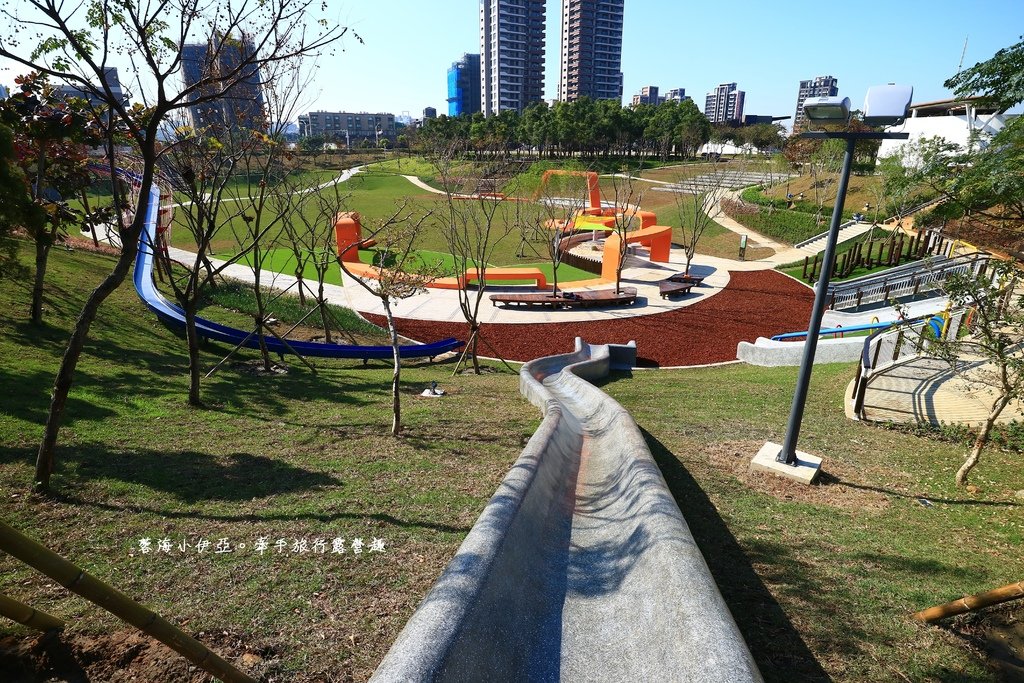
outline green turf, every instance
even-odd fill
[[[186,361],[182,341],[156,322],[126,283],[101,310],[77,371],[60,440],[52,500],[27,495],[54,372],[81,301],[113,264],[108,256],[58,250],[51,257],[44,328],[25,323],[30,285],[14,280],[0,289],[0,374],[7,391],[0,394],[0,485],[4,494],[4,519],[196,634],[227,633],[268,654],[268,676],[287,683],[367,678],[456,548],[539,421],[537,411],[518,396],[518,376],[491,365],[486,375],[451,377],[451,365],[411,364],[403,372],[404,438],[388,438],[390,369],[386,364],[317,360],[317,376],[293,362],[287,375],[261,376],[251,371],[252,351],[203,382],[207,410],[186,408]],[[809,489],[748,476],[747,461],[766,439],[780,440],[796,375],[796,368],[727,367],[619,374],[603,386],[635,416],[767,681],[997,681],[965,634],[976,619],[955,619],[950,628],[924,627],[909,620],[910,611],[1018,579],[1023,538],[1020,455],[992,449],[972,476],[976,490],[957,489],[952,477],[967,451],[962,445],[846,420],[840,403],[853,366],[841,364],[815,367],[800,447],[825,456],[823,484]],[[0,560],[0,592],[75,622],[74,629],[98,633],[120,628],[111,618],[4,556]],[[295,553],[195,553],[199,539],[254,543],[258,539],[384,538],[386,553],[338,556]],[[189,552],[140,554],[140,538],[189,542]],[[441,401],[414,398],[433,379],[449,392]],[[229,350],[218,344],[202,351],[202,367],[209,368]],[[3,622],[0,636],[25,630]]]

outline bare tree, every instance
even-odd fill
[[[635,177],[638,170],[626,169],[622,172],[611,176],[612,188],[612,199],[614,207],[612,230],[610,237],[617,239],[619,243],[617,260],[615,264],[615,288],[617,294],[621,291],[621,281],[622,271],[629,254],[627,241],[629,233],[638,229],[636,222],[644,192],[640,183]]]
[[[347,197],[338,178],[323,184],[310,186],[296,173],[284,177],[278,192],[270,199],[275,205],[274,211],[282,217],[282,231],[278,238],[292,254],[295,264],[294,270],[300,294],[300,301],[304,301],[303,291],[308,288],[315,299],[326,343],[333,343],[332,322],[339,332],[346,332],[334,319],[326,300],[325,285],[329,272],[336,267],[336,248],[334,226],[336,217],[344,208]],[[316,283],[315,292],[307,282],[309,270]]]
[[[956,474],[956,484],[965,485],[972,470],[978,463],[996,422],[1006,407],[1013,401],[1024,399],[1024,298],[1018,289],[1019,273],[1014,262],[994,261],[989,274],[958,276],[945,281],[945,290],[954,304],[972,309],[970,332],[962,337],[935,340],[929,347],[929,353],[945,360],[956,375],[964,380],[966,390],[976,395],[988,397],[991,401],[988,414],[979,429],[970,453]]]
[[[843,155],[843,146],[840,140],[825,140],[817,150],[810,155],[810,173],[812,181],[812,188],[817,209],[815,216],[816,223],[820,225],[825,220],[824,207],[834,199],[838,188],[838,174],[841,166]]]
[[[317,20],[319,5],[311,0],[177,0],[173,3],[100,0],[85,5],[54,0],[24,0],[1,11],[8,24],[0,33],[0,55],[41,73],[78,86],[105,103],[112,119],[121,123],[141,158],[141,180],[133,222],[120,234],[123,250],[114,268],[85,301],[55,379],[51,403],[37,458],[34,489],[47,491],[53,470],[58,433],[77,363],[100,305],[122,284],[133,261],[146,217],[146,207],[164,146],[158,135],[172,112],[214,101],[251,78],[258,70],[282,60],[316,54],[347,33],[342,27]],[[146,107],[132,109],[113,89],[106,72],[114,55],[131,54]],[[224,64],[223,68],[203,74],[194,84],[175,87],[182,74],[182,44],[200,39],[208,42],[207,60]],[[240,59],[220,59],[236,50],[237,36],[246,33],[254,49]],[[32,27],[30,42],[25,27]]]
[[[520,203],[516,201],[507,201],[499,190],[504,189],[498,177],[500,170],[492,169],[490,178],[485,178],[477,164],[478,172],[467,175],[469,167],[460,157],[457,145],[451,145],[434,154],[432,160],[438,179],[445,190],[446,203],[443,214],[438,216],[438,221],[448,249],[454,260],[454,275],[459,278],[468,271],[476,269],[477,285],[472,287],[468,277],[463,277],[458,290],[460,310],[469,327],[468,343],[463,357],[471,355],[475,374],[480,374],[478,351],[479,339],[479,310],[484,299],[487,268],[498,245],[514,231],[516,224],[511,213],[519,211]],[[456,191],[472,185],[476,191],[471,194],[462,194]],[[459,168],[460,178],[456,178],[455,168]]]
[[[369,232],[369,238],[375,240],[382,260],[375,268],[374,277],[353,272],[342,258],[346,251],[359,248],[359,242],[339,246],[338,262],[343,271],[369,293],[380,300],[384,311],[393,353],[392,400],[393,418],[391,434],[397,437],[401,431],[400,386],[401,362],[399,339],[392,308],[393,303],[424,291],[426,285],[441,274],[440,264],[425,264],[414,249],[417,234],[433,213],[419,210],[406,200],[399,204],[394,212],[380,221]]]
[[[701,176],[701,187],[678,184],[673,187],[673,194],[680,222],[681,245],[686,257],[685,274],[688,275],[697,246],[705,230],[712,224],[719,211],[719,202],[727,189],[725,163],[713,158],[710,162],[710,169]],[[735,166],[737,162],[731,162],[729,166]]]
[[[588,200],[588,183],[586,175],[552,175],[538,192],[536,204],[527,205],[517,212],[517,224],[524,226],[522,232],[529,241],[543,244],[546,257],[552,266],[552,293],[558,295],[558,270],[566,253],[576,244],[586,238],[587,230],[575,221],[580,218]]]

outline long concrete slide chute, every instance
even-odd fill
[[[635,422],[619,404],[588,382],[606,376],[615,348],[585,345],[578,339],[576,352],[528,362],[521,370],[521,392],[543,411],[543,421],[465,539],[458,552],[417,609],[374,674],[372,681],[688,681],[731,683],[762,680],[759,671]]]

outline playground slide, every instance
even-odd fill
[[[185,313],[180,307],[166,299],[156,287],[152,276],[158,211],[160,207],[160,190],[154,183],[147,204],[145,225],[141,235],[134,273],[134,283],[138,295],[148,308],[154,312],[163,323],[175,329],[183,330],[185,325]],[[392,346],[370,346],[327,344],[289,340],[287,346],[275,337],[264,337],[267,348],[273,353],[282,354],[296,353],[311,357],[348,358],[367,360],[392,358]],[[241,344],[249,348],[259,348],[259,342],[256,336],[249,337],[249,332],[218,324],[197,316],[196,321],[199,337],[235,345]],[[402,358],[425,357],[432,358],[460,347],[463,343],[453,338],[428,344],[400,346],[400,354]]]
[[[679,509],[631,416],[617,403],[587,381],[606,375],[616,347],[588,346],[577,340],[577,352],[534,360],[521,368],[521,392],[544,412],[543,422],[499,487],[453,559],[405,626],[371,681],[679,681],[728,682],[758,681],[762,679]]]

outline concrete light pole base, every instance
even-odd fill
[[[796,451],[797,459],[797,465],[791,465],[778,462],[776,459],[782,448],[781,444],[766,442],[752,460],[750,466],[750,472],[765,472],[784,477],[809,485],[815,481],[820,471],[822,459],[801,451]]]

